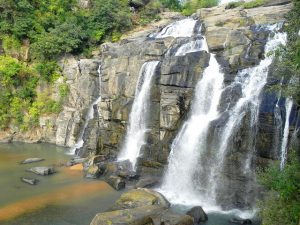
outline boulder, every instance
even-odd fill
[[[85,176],[86,178],[90,178],[95,179],[99,177],[103,174],[103,170],[96,165],[91,165],[87,170]]]
[[[26,159],[20,163],[22,164],[26,164],[38,162],[43,161],[46,159],[38,158],[27,158],[29,159]]]
[[[37,184],[39,180],[37,179],[31,178],[21,177],[21,181],[28,184],[32,185],[36,185]]]
[[[202,207],[198,206],[196,206],[189,210],[186,214],[192,217],[193,218],[195,223],[197,224],[201,222],[204,222],[208,220],[208,218]]]
[[[134,189],[127,192],[121,195],[121,196],[115,203],[112,208],[112,210],[118,210],[122,209],[135,208],[144,206],[155,205],[159,205],[165,207],[169,207],[170,203],[166,200],[164,196],[157,192],[149,189],[142,188],[140,189]]]
[[[195,225],[194,220],[191,216],[177,213],[172,212],[170,209],[168,209],[155,216],[152,216],[153,224],[156,225]]]
[[[46,175],[50,175],[54,173],[55,173],[55,171],[53,167],[32,167],[34,168],[30,168],[28,171],[32,172],[36,174],[44,176]]]
[[[159,178],[155,177],[144,177],[146,178],[142,178],[136,183],[135,187],[138,188],[149,188],[154,186],[158,184],[159,182]]]
[[[147,205],[141,207],[130,209],[117,210],[109,212],[100,213],[95,216],[92,221],[90,225],[140,225],[153,224],[153,221],[151,217],[161,212],[167,208],[157,205]]]
[[[106,179],[107,183],[113,187],[114,189],[119,190],[124,189],[126,184],[124,180],[120,177],[112,175],[110,176]]]

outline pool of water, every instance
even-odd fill
[[[104,182],[97,180],[84,179],[81,171],[75,168],[69,168],[62,165],[72,157],[65,154],[68,149],[48,144],[32,144],[15,143],[11,144],[0,144],[0,225],[7,225],[88,225],[96,213],[106,210],[111,207],[116,199],[120,196],[122,192],[117,192]],[[57,172],[53,175],[47,176],[41,176],[25,171],[33,166],[54,166]],[[44,158],[46,161],[23,165],[18,162],[30,157]],[[39,179],[39,183],[34,186],[21,182],[20,177],[26,177]]]

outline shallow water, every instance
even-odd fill
[[[1,189],[0,194],[0,224],[11,225],[74,225],[88,225],[96,213],[107,210],[121,194],[121,192],[116,192],[108,185],[101,181],[84,179],[80,170],[73,169],[62,166],[70,157],[64,153],[68,150],[54,145],[44,144],[27,144],[16,143],[12,144],[0,144],[0,185]],[[25,171],[33,166],[52,166],[54,165],[58,173],[48,176],[41,176]],[[45,161],[23,165],[19,164],[20,161],[30,157],[45,158]],[[20,177],[27,177],[39,179],[39,183],[34,186],[21,182]]]

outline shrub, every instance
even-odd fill
[[[300,211],[300,165],[299,160],[295,152],[291,154],[288,162],[283,170],[281,171],[278,163],[272,165],[267,169],[259,173],[259,182],[269,189],[268,195],[266,196],[265,200],[259,203],[260,211],[260,215],[262,219],[262,225],[297,225],[299,221],[300,217],[299,213]]]
[[[196,12],[197,10],[198,9],[203,8],[207,8],[215,6],[218,4],[218,0],[190,0],[192,1],[187,1],[185,5],[183,7],[182,13],[187,16],[188,16]]]
[[[244,2],[232,2],[228,3],[225,7],[225,9],[231,9],[236,8],[244,4],[242,3]]]
[[[243,4],[243,7],[246,9],[258,7],[263,5],[265,2],[264,0],[255,0],[253,1],[247,2]]]

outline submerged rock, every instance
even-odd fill
[[[32,185],[36,185],[39,181],[38,179],[31,178],[21,177],[21,181],[28,184]]]
[[[152,216],[153,224],[156,225],[156,224],[161,225],[193,225],[195,224],[194,220],[191,216],[177,213],[172,212],[169,208],[168,210],[166,210],[156,216]]]
[[[196,206],[189,210],[186,214],[192,217],[193,219],[194,217],[194,222],[197,224],[201,222],[204,222],[208,220],[208,218],[207,214],[206,214],[201,206]]]
[[[232,218],[230,221],[231,223],[241,225],[245,225],[252,224],[252,221],[249,219],[244,219],[236,218]]]
[[[29,159],[25,159],[25,160],[19,163],[24,164],[26,164],[38,162],[43,161],[46,159],[38,158],[27,158]]]
[[[55,173],[55,171],[53,167],[32,167],[34,168],[30,168],[28,171],[32,172],[39,175],[46,176],[44,175],[49,175]]]
[[[113,187],[114,189],[119,190],[124,189],[126,184],[124,180],[120,177],[112,175],[113,176],[108,177],[107,179],[107,183]]]

